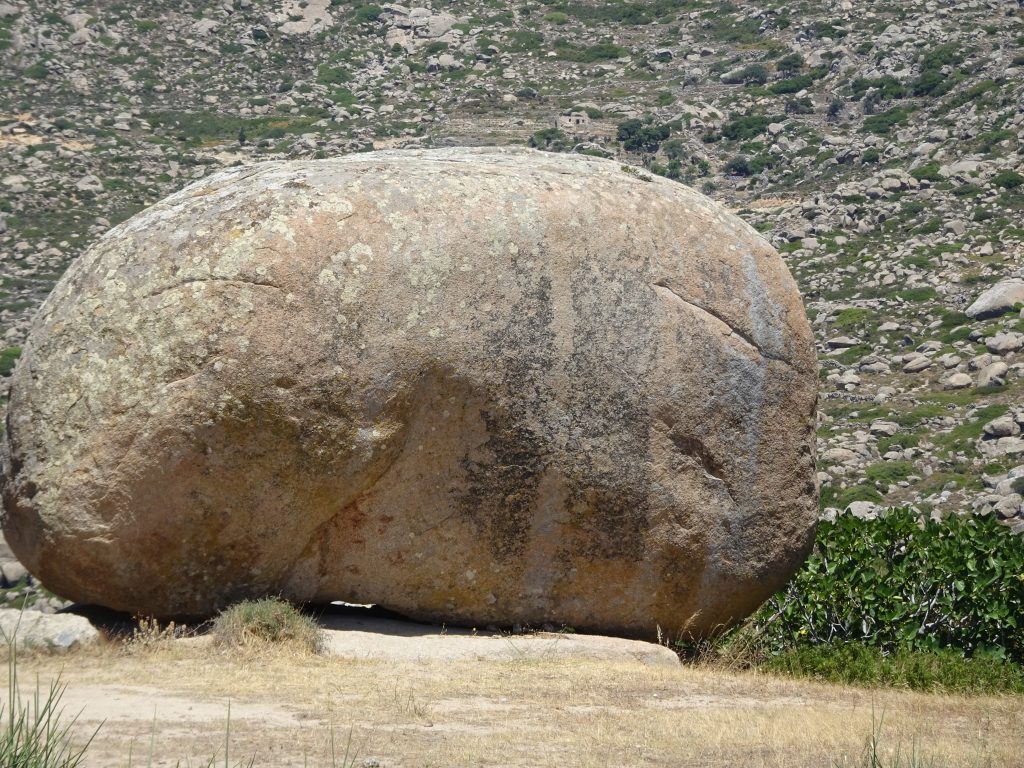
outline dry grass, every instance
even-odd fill
[[[360,759],[375,758],[381,766],[809,766],[858,765],[875,716],[885,711],[881,755],[900,746],[905,755],[913,744],[938,767],[1019,767],[1024,743],[1024,701],[1019,697],[968,698],[845,688],[765,676],[689,668],[674,669],[580,661],[381,663],[349,661],[291,653],[224,654],[199,641],[178,642],[128,656],[109,650],[84,653],[63,660],[69,712],[83,706],[82,727],[106,719],[90,753],[91,766],[125,765],[131,743],[137,764],[146,764],[152,738],[156,765],[173,766],[177,760],[204,761],[222,749],[228,700],[231,704],[232,758],[256,755],[256,766],[327,766],[332,727],[339,760],[350,731]],[[52,658],[25,659],[22,679],[55,674]]]

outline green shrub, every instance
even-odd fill
[[[944,179],[939,173],[939,162],[930,162],[919,167],[910,172],[915,179],[922,180],[926,180],[932,182],[938,182]]]
[[[341,67],[332,67],[322,63],[318,68],[317,75],[317,82],[321,84],[330,85],[336,85],[348,82],[351,78],[350,72]]]
[[[1012,170],[1003,170],[992,177],[992,183],[1001,188],[1008,189],[1015,189],[1024,183],[1024,176],[1017,172]]]
[[[864,121],[864,129],[877,135],[888,135],[891,131],[893,127],[906,123],[909,116],[909,114],[905,109],[895,108],[879,114],[866,117]]]
[[[240,648],[258,648],[274,644],[287,644],[307,652],[319,652],[323,642],[322,632],[314,620],[303,614],[289,603],[278,598],[265,598],[259,600],[243,601],[228,608],[219,614],[214,621],[212,634],[217,645]]]
[[[802,90],[809,88],[813,85],[813,78],[809,75],[800,75],[795,77],[790,78],[779,81],[773,84],[769,88],[770,92],[777,95],[797,93]]]
[[[897,291],[896,295],[905,301],[912,303],[919,303],[936,298],[937,294],[934,288],[927,286],[917,288],[913,288]]]
[[[353,17],[356,23],[369,23],[376,22],[383,11],[381,7],[374,5],[362,5],[355,9]]]
[[[20,356],[22,351],[20,347],[10,347],[0,351],[0,376],[6,376],[10,375],[14,368],[16,363]]]
[[[793,52],[784,56],[777,60],[775,66],[778,71],[787,74],[792,74],[802,69],[805,65],[805,61],[801,54],[797,52]]]
[[[747,157],[741,155],[733,158],[724,166],[724,172],[728,175],[745,177],[750,176],[753,172],[750,161]]]
[[[571,147],[571,143],[566,134],[562,131],[556,128],[548,128],[535,132],[527,141],[527,145],[530,147],[553,152],[563,152],[568,151]]]
[[[44,62],[36,62],[25,69],[23,72],[24,77],[31,79],[38,80],[44,79],[48,76],[49,72],[48,68]]]
[[[771,74],[764,65],[755,63],[747,66],[735,73],[727,75],[725,82],[732,84],[763,84],[767,82]]]
[[[906,87],[892,76],[887,75],[877,79],[856,78],[852,84],[852,94],[854,100],[858,100],[864,96],[866,92],[873,89],[877,91],[882,99],[889,100],[905,98],[907,91]]]
[[[722,134],[727,138],[733,140],[746,141],[762,134],[773,120],[767,116],[754,114],[734,118],[722,126]]]
[[[515,30],[508,33],[509,49],[517,51],[529,51],[538,50],[543,45],[544,41],[543,35],[538,32],[527,30]]]
[[[666,124],[657,125],[637,119],[630,119],[619,124],[617,128],[617,139],[623,143],[624,150],[636,152],[644,151],[651,152],[657,152],[661,142],[669,138],[672,129]]]
[[[847,642],[871,646],[886,654],[947,649],[965,657],[989,657],[1024,662],[1024,549],[1015,535],[992,516],[951,515],[938,522],[909,509],[892,510],[870,521],[843,514],[834,522],[820,522],[815,550],[789,585],[767,602],[752,620],[766,653],[775,656],[793,648]]]

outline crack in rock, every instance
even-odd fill
[[[763,358],[781,362],[791,367],[795,367],[791,361],[766,349],[748,334],[737,328],[721,315],[708,308],[683,297],[670,286],[664,278],[654,283],[654,288],[660,288],[667,292],[677,300],[685,305],[713,318],[728,327],[732,334],[753,349]]]
[[[239,278],[198,277],[200,278],[189,278],[177,283],[146,294],[145,298],[150,298],[155,297],[190,284],[199,283],[220,283],[236,285],[249,285],[272,288],[278,290],[284,290],[279,286],[270,282],[264,282]]]

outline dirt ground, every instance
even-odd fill
[[[97,768],[120,766],[192,766],[225,765],[225,742],[230,743],[227,764],[270,767],[311,766],[415,767],[422,766],[778,766],[862,766],[866,741],[880,724],[881,752],[889,761],[899,749],[905,764],[912,750],[942,767],[976,766],[1017,768],[1024,758],[1024,697],[971,698],[845,688],[753,674],[652,663],[636,658],[577,658],[570,655],[527,655],[481,660],[420,657],[415,660],[222,651],[195,641],[160,641],[148,647],[105,646],[61,656],[30,656],[19,659],[20,688],[27,694],[60,674],[66,718],[78,713],[77,732],[80,742],[98,727],[85,764]]]

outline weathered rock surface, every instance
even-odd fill
[[[95,644],[100,640],[100,634],[86,618],[75,614],[45,614],[34,611],[22,611],[6,609],[0,609],[0,645],[8,646],[13,640],[18,648],[29,648],[41,650],[63,651]]]
[[[1024,303],[1024,280],[1017,279],[1003,280],[984,292],[965,310],[965,314],[970,318],[984,319],[996,316],[1009,311],[1017,304]]]
[[[441,150],[366,154],[319,162],[274,163],[225,171],[181,191],[111,231],[71,267],[38,314],[12,384],[3,460],[6,536],[17,555],[46,586],[71,599],[160,616],[206,614],[238,598],[274,592],[292,599],[374,602],[416,618],[475,624],[556,624],[620,634],[701,633],[745,615],[786,580],[810,548],[817,511],[812,445],[817,382],[812,338],[795,285],[781,259],[753,230],[689,188],[602,160],[511,150]]]

